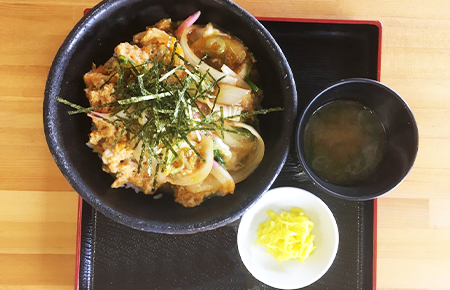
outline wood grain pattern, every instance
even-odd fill
[[[450,271],[450,164],[450,96],[450,2],[446,0],[376,0],[235,0],[239,4],[255,16],[276,17],[378,20],[383,22],[381,80],[401,94],[413,110],[419,126],[420,146],[416,164],[404,182],[389,194],[378,200],[378,268],[377,284],[379,290],[450,290],[448,279]],[[74,280],[77,196],[57,168],[47,148],[43,131],[42,116],[42,103],[46,77],[53,58],[59,46],[83,13],[84,8],[96,5],[98,0],[71,1],[67,0],[0,0],[0,131],[1,158],[0,173],[0,289],[72,289]]]

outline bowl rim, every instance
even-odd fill
[[[280,149],[279,153],[280,159],[274,171],[274,177],[268,181],[263,191],[252,201],[245,201],[246,205],[223,213],[225,218],[219,220],[211,219],[212,223],[196,222],[191,225],[166,226],[162,225],[155,225],[147,221],[127,215],[102,202],[87,186],[80,178],[74,177],[77,173],[72,171],[71,166],[66,160],[66,154],[56,140],[60,137],[55,134],[58,125],[52,115],[52,106],[57,91],[56,84],[61,83],[64,72],[67,68],[67,64],[73,54],[73,47],[77,45],[87,26],[92,23],[104,13],[115,10],[129,4],[129,0],[108,0],[101,2],[88,11],[77,23],[68,34],[59,48],[50,68],[45,87],[43,109],[44,132],[50,152],[58,167],[75,191],[86,201],[103,214],[115,221],[138,230],[160,233],[177,234],[195,233],[216,228],[230,223],[240,218],[244,212],[262,196],[264,192],[268,190],[273,183],[285,164],[289,150],[289,141],[293,133],[293,125],[297,112],[297,91],[292,71],[281,49],[267,29],[252,15],[230,0],[210,0],[210,3],[215,3],[230,10],[241,17],[247,17],[251,22],[255,33],[259,33],[268,44],[268,48],[276,53],[283,65],[283,72],[286,73],[285,82],[290,85],[289,93],[292,97],[292,108],[283,112],[289,118],[282,136],[285,140],[285,144]],[[136,2],[143,2],[140,0],[130,0]]]
[[[342,79],[330,85],[317,94],[309,103],[303,111],[297,125],[295,132],[295,146],[299,159],[307,177],[311,180],[314,185],[323,191],[331,195],[342,199],[354,201],[366,201],[375,199],[384,195],[393,190],[403,182],[413,167],[418,153],[419,145],[419,135],[417,123],[410,107],[402,97],[393,89],[379,81],[367,78],[349,78],[345,79]],[[410,118],[412,124],[415,142],[411,165],[402,177],[398,181],[396,184],[385,191],[375,193],[371,195],[364,195],[356,197],[350,196],[334,191],[323,185],[317,180],[321,178],[317,174],[313,175],[305,156],[301,152],[301,147],[300,132],[303,123],[307,122],[306,117],[306,113],[316,102],[321,96],[329,91],[348,84],[351,84],[356,83],[380,87],[381,88],[387,91],[401,103],[406,110]]]
[[[260,281],[272,287],[283,289],[294,289],[306,287],[317,281],[329,270],[335,259],[339,248],[339,231],[337,222],[331,210],[323,200],[313,193],[305,189],[297,187],[288,186],[274,188],[266,192],[263,197],[248,210],[243,216],[239,225],[237,239],[238,250],[243,263],[251,274]],[[309,208],[305,208],[300,204],[285,203],[287,199],[295,200],[304,200],[308,198],[310,202],[316,205],[323,217],[331,227],[333,232],[331,236],[334,238],[331,242],[331,256],[327,257],[323,266],[315,275],[304,281],[294,283],[290,281],[292,284],[280,282],[284,273],[275,272],[276,277],[268,277],[259,272],[257,268],[261,265],[252,260],[251,254],[245,249],[245,245],[248,245],[249,241],[256,233],[249,233],[248,230],[257,223],[255,216],[268,209],[272,209],[277,206],[287,211],[290,207],[299,207],[308,212]],[[290,263],[287,267],[293,265],[294,267],[306,265],[310,257],[302,264],[297,264],[297,261],[284,261]],[[275,259],[271,259],[274,264],[278,263]],[[281,195],[282,198],[277,198]]]

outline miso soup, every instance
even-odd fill
[[[372,110],[357,102],[339,100],[324,105],[315,111],[306,125],[304,137],[304,145],[307,161],[314,171],[323,178],[332,183],[340,185],[344,185],[353,183],[357,181],[366,179],[376,168],[383,156],[386,142],[386,134],[384,128],[377,115]]]

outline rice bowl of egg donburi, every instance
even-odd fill
[[[95,208],[107,216],[123,224],[142,230],[170,233],[187,233],[210,229],[235,220],[270,187],[285,161],[296,107],[296,95],[291,72],[280,50],[268,33],[253,17],[239,15],[246,12],[231,2],[197,1],[188,4],[174,0],[171,6],[161,1],[137,1],[112,1],[99,4],[80,21],[65,41],[55,59],[48,78],[44,108],[44,118],[47,140],[56,163],[76,191]],[[110,20],[118,13],[130,21]],[[235,20],[230,24],[217,15],[226,15]],[[244,32],[238,29],[238,24],[253,28]],[[108,28],[101,25],[103,21],[110,21]],[[268,156],[264,154],[268,149],[275,153]]]

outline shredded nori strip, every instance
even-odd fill
[[[169,62],[164,62],[166,54],[160,58],[150,59],[140,65],[125,56],[115,56],[117,63],[110,77],[105,84],[112,80],[113,76],[117,76],[117,83],[114,87],[114,95],[116,99],[114,102],[88,107],[83,107],[58,97],[57,101],[74,108],[69,114],[89,113],[119,128],[121,132],[114,142],[115,145],[125,133],[130,133],[130,141],[134,141],[134,148],[141,144],[142,149],[139,161],[138,171],[140,170],[146,153],[157,160],[157,170],[164,170],[167,165],[167,154],[160,154],[157,150],[162,143],[167,151],[177,156],[175,146],[181,142],[185,142],[203,162],[204,159],[187,137],[193,131],[214,131],[222,136],[225,131],[237,134],[250,135],[246,131],[239,128],[224,128],[224,121],[240,117],[245,119],[250,116],[283,110],[279,108],[275,108],[246,112],[232,116],[224,117],[222,108],[218,111],[214,109],[220,89],[219,80],[215,80],[208,72],[204,73],[184,60],[182,56],[173,52]],[[213,99],[213,107],[210,114],[206,114],[198,107],[196,100]],[[96,114],[96,110],[101,108],[109,108],[110,112],[106,114]],[[184,64],[174,66],[175,58],[179,58]],[[196,114],[200,118],[194,119],[192,114]],[[147,119],[142,126],[143,117]]]

